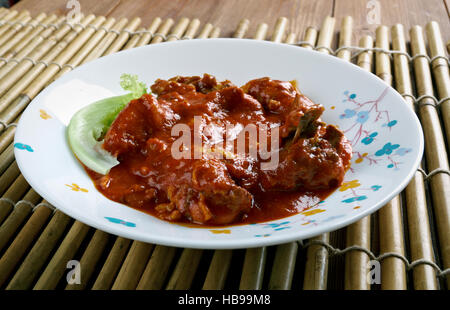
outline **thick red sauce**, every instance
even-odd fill
[[[103,176],[86,168],[97,189],[108,198],[168,221],[207,226],[217,226],[234,224],[255,223],[282,218],[298,213],[322,200],[340,186],[351,159],[351,146],[341,131],[320,121],[324,106],[314,103],[298,91],[292,83],[264,78],[253,80],[241,87],[234,86],[228,81],[218,83],[214,77],[206,74],[202,77],[177,77],[167,80],[157,80],[151,88],[153,95],[143,95],[140,99],[132,100],[120,113],[105,135],[103,147],[118,158],[120,164],[112,168],[108,175]],[[252,146],[259,150],[263,143],[267,149],[280,150],[269,169],[262,167],[273,160],[253,151]],[[266,137],[245,133],[242,129],[252,125],[265,129]],[[182,134],[188,134],[189,139],[180,140]],[[239,141],[246,147],[239,149]]]

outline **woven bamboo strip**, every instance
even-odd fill
[[[125,26],[128,22],[128,18],[121,18],[112,28],[113,32],[110,32],[106,34],[101,41],[88,55],[85,59],[84,62],[88,62],[101,56],[118,36],[119,35],[115,32],[120,32]]]
[[[0,36],[0,46],[4,44],[5,42],[9,40],[15,35],[24,27],[26,23],[30,23],[31,25],[30,21],[32,20],[32,17],[27,14],[22,16],[17,20],[17,24],[12,25],[9,30],[4,33],[4,34]],[[41,13],[38,17],[40,22],[45,16],[45,13]]]
[[[2,132],[0,132],[0,153],[3,153],[7,147],[12,144],[11,142],[13,141],[16,128],[15,126],[11,126]],[[17,119],[13,122],[15,122],[19,119],[15,118]]]
[[[175,41],[181,38],[181,37],[186,30],[189,24],[189,19],[185,17],[184,17],[179,20],[179,21],[175,26],[171,32],[167,37],[167,42]]]
[[[0,260],[0,285],[3,285],[12,273],[23,257],[26,253],[33,241],[38,235],[42,226],[43,227],[51,213],[51,209],[44,207],[40,207],[34,211],[32,215],[8,248]],[[17,273],[13,276],[16,277]],[[32,266],[34,269],[36,266]],[[30,277],[30,274],[26,275]]]
[[[240,290],[258,290],[262,288],[262,284],[264,276],[264,270],[266,261],[267,251],[267,247],[263,247],[259,248],[251,248],[246,250],[243,266],[239,287]]]
[[[74,38],[72,42],[65,47],[64,50],[55,57],[53,62],[51,62],[39,76],[39,78],[34,80],[26,89],[24,93],[30,97],[30,98],[34,98],[51,79],[60,69],[59,65],[63,65],[76,54],[79,50],[90,38],[96,31],[96,30],[92,28],[97,28],[104,24],[106,17],[100,16],[95,18],[91,24],[94,27],[87,27],[79,33],[79,35]]]
[[[326,249],[319,245],[310,245],[307,250],[307,257],[304,276],[303,289],[307,290],[318,289],[322,290],[326,289],[327,284],[328,262],[328,254]],[[323,23],[319,35],[317,45],[319,47],[317,50],[324,53],[328,53],[332,43],[335,21],[335,19],[331,17],[327,17]],[[329,243],[329,234],[324,234],[311,239]]]
[[[44,266],[48,258],[62,236],[71,219],[66,215],[60,211],[56,211],[42,233],[40,233],[39,237],[31,249],[5,289],[12,290],[19,290],[30,289]],[[37,208],[13,242],[21,243],[27,249],[38,235],[42,226],[44,225],[48,217],[51,213],[49,208],[42,206]],[[45,213],[48,213],[47,218]]]
[[[256,32],[253,38],[253,39],[258,40],[265,40],[267,35],[268,27],[269,26],[265,23],[262,23],[258,25]]]
[[[348,290],[369,290],[370,286],[366,277],[368,270],[369,257],[365,253],[357,251],[351,251],[346,254],[345,269],[345,278],[344,287]],[[346,236],[347,236],[346,245],[348,247],[355,245],[368,249],[370,249],[370,235],[371,229],[370,216],[368,216],[347,227]],[[359,54],[357,61],[357,65],[369,72],[371,71],[373,53],[370,51]],[[373,48],[373,39],[369,36],[365,36],[361,38],[359,46],[366,48]]]
[[[0,177],[0,195],[2,195],[7,189],[13,181],[17,178],[20,173],[16,162],[14,161]],[[5,212],[4,208],[0,208],[0,223],[3,221],[4,217],[4,212]],[[0,206],[6,205],[7,203],[8,202],[2,201],[0,201]]]
[[[45,13],[41,13],[29,24],[27,25],[18,33],[12,38],[0,46],[0,54],[4,57],[6,56],[6,52],[8,52],[11,48],[19,43],[24,42],[28,42],[35,36],[45,28],[39,24],[46,25],[56,20],[56,16],[57,15],[53,14],[47,17]]]
[[[135,264],[134,259],[131,255],[135,255],[131,250],[128,254],[125,262],[130,262],[128,265],[123,265],[115,282],[114,281],[113,289],[135,289],[139,282],[141,275],[143,272],[147,261],[152,249],[153,249],[153,245],[140,242],[134,241],[132,245],[132,250],[136,247],[141,248],[140,252],[145,254],[140,256],[141,261],[138,263],[142,266],[137,273],[132,274],[126,271],[127,268],[135,268],[131,264]],[[171,41],[176,40],[181,37],[182,37],[187,28],[189,24],[189,19],[185,18],[181,18],[177,25],[173,29],[168,37]],[[174,22],[170,20],[166,20],[166,22],[162,24],[160,32],[164,37],[171,27]],[[155,41],[153,40],[157,38],[162,38],[158,36],[153,39],[150,44],[154,44],[159,42],[159,40]],[[149,284],[143,280],[142,286]]]
[[[0,155],[0,174],[4,172],[10,165],[14,160],[14,151],[13,149],[14,147],[12,143],[8,145],[8,146]]]
[[[218,38],[220,35],[221,30],[220,27],[214,27],[210,35],[210,38]]]
[[[236,30],[233,35],[233,38],[243,38],[245,35],[249,27],[250,21],[247,19],[242,19],[239,24]]]
[[[118,275],[112,287],[113,290],[134,290],[136,287],[139,281],[153,249],[153,244],[150,244],[138,241],[134,241],[131,246],[126,258],[121,267]]]
[[[295,33],[289,33],[286,38],[285,43],[288,44],[294,44],[296,42],[297,34]]]
[[[341,28],[339,34],[338,47],[350,46],[352,45],[353,17],[347,16],[342,19],[341,24]],[[346,232],[345,228],[343,228],[338,230],[334,231],[329,234],[329,241],[332,246],[336,248],[341,248],[345,247],[346,239]],[[345,269],[345,257],[339,256],[332,256],[329,260],[328,274],[332,275],[337,274],[341,270]],[[328,277],[328,281],[327,286],[332,289],[333,288],[342,288],[344,282],[340,276],[335,276],[333,277]],[[343,50],[338,53],[337,57],[347,61],[351,61],[351,53],[347,50]]]
[[[105,56],[113,53],[121,49],[128,40],[129,40],[130,36],[130,32],[134,32],[140,24],[141,23],[141,19],[137,17],[133,18],[120,34],[117,38],[108,48],[103,54],[103,56]]]
[[[1,60],[0,63],[2,66],[0,70],[0,85],[10,80],[16,80],[31,67],[32,64],[39,59],[52,47],[68,33],[71,29],[67,24],[58,29],[55,27],[49,27],[44,30],[44,26],[39,26],[35,28],[36,33],[31,33],[34,35],[28,42],[24,40],[26,44],[19,42],[7,52],[4,56],[7,59],[14,58],[23,60],[18,63],[15,61],[10,61],[6,64],[6,60]],[[56,24],[60,24],[64,19],[64,17],[57,19]],[[29,60],[24,58],[29,57]]]
[[[313,48],[311,47],[316,45],[317,37],[318,33],[316,29],[312,27],[308,27],[305,32],[304,38],[303,41],[307,43],[305,44],[300,44],[301,47],[308,49],[312,49]]]
[[[450,82],[448,62],[444,59],[440,58],[436,58],[431,65],[435,82],[439,97],[441,99],[450,97]],[[443,43],[438,22],[432,21],[426,25],[426,30],[429,44],[430,56],[432,59],[436,57],[446,57],[445,48]],[[446,134],[447,142],[447,150],[450,150],[450,99],[447,99],[440,104],[441,114]]]
[[[292,281],[294,273],[297,254],[298,246],[297,242],[292,242],[290,243],[284,244],[277,246],[276,251],[275,257],[270,278],[268,289],[273,290],[287,290],[291,288]]]
[[[80,280],[80,284],[67,284],[66,290],[81,290],[86,288],[87,283],[88,283],[101,256],[107,244],[109,237],[107,233],[100,230],[96,230],[94,234],[82,256],[79,262],[82,267],[82,271],[83,275]]]
[[[193,19],[189,24],[187,29],[185,33],[182,38],[183,39],[193,39],[196,34],[199,28],[201,23],[199,19]]]
[[[76,220],[60,245],[50,261],[40,276],[37,282],[33,288],[35,290],[42,290],[55,289],[62,277],[66,269],[67,262],[71,260],[78,249],[81,243],[84,239],[90,228],[90,227]]]
[[[379,216],[380,250],[381,254],[394,252],[401,255],[405,255],[404,244],[403,228],[401,209],[401,204],[400,197],[396,196],[378,212]],[[406,289],[406,276],[405,265],[401,259],[394,257],[388,257],[381,262],[381,277],[383,280],[381,284],[381,289]],[[392,80],[390,58],[388,54],[380,52],[376,52],[375,56],[376,62],[376,74],[388,84],[392,85]],[[388,27],[381,26],[376,29],[376,47],[385,49],[389,49]]]
[[[32,211],[33,206],[41,200],[40,196],[32,189],[30,189],[27,194],[23,197],[23,201],[18,202],[15,206],[13,210],[5,221],[0,227],[0,253],[3,249],[18,230],[19,228]],[[32,205],[28,204],[31,203]]]
[[[186,290],[190,288],[199,264],[201,258],[204,250],[196,249],[184,249],[178,261],[166,287],[167,290]]]
[[[174,247],[170,247],[158,245],[155,248],[149,261],[148,262],[140,280],[137,286],[137,290],[157,290],[162,289],[166,280],[168,272],[174,258],[177,249]]]
[[[115,242],[94,284],[92,288],[94,290],[103,290],[110,289],[123,261],[131,243],[131,240],[121,237],[117,237]]]
[[[77,29],[67,35],[72,35],[68,41],[60,42],[42,59],[50,65],[46,66],[42,63],[37,64],[14,85],[0,100],[0,110],[4,109],[0,115],[0,120],[8,124],[13,118],[17,117],[28,104],[54,76],[60,70],[60,66],[65,64],[67,60],[71,58],[88,39],[95,32],[91,27],[87,27],[78,34]],[[93,25],[97,27],[102,24],[105,19],[104,17],[99,17],[94,20]],[[74,28],[80,27],[79,25]]]
[[[18,21],[24,17],[29,15],[29,12],[25,10],[25,11],[20,12],[20,13],[14,10],[11,10],[3,19],[3,21],[9,21],[13,22]],[[7,30],[11,28],[11,24],[7,23],[6,23],[1,26],[0,27],[0,36],[2,36]]]
[[[136,34],[131,37],[131,38],[124,47],[123,50],[126,50],[132,48],[136,46],[140,46],[147,45],[150,41],[151,40],[153,35],[158,29],[162,22],[162,20],[160,17],[156,17],[147,29],[143,28],[141,28],[138,30],[144,33],[140,34]],[[137,43],[142,41],[144,43],[138,44],[140,43]]]
[[[216,250],[212,258],[202,289],[205,290],[219,290],[224,288],[226,280],[231,263],[233,252],[232,250]]]
[[[47,63],[51,62],[76,36],[82,27],[78,27],[70,32],[70,27],[66,25],[67,26],[60,29],[51,37],[41,44],[28,55],[29,59],[25,59],[18,64],[17,66],[10,68],[9,64],[2,69],[10,69],[9,74],[3,77],[0,81],[0,95],[3,95],[0,100],[0,111],[3,111],[18,95],[40,72],[45,69],[45,64],[39,62],[33,67],[33,61],[40,60],[43,55],[42,60]],[[89,16],[81,20],[81,24],[85,25],[95,17]],[[57,42],[61,37],[63,41]]]
[[[77,66],[81,63],[84,63],[88,61],[87,57],[88,53],[90,56],[94,50],[95,52],[104,42],[101,38],[106,39],[105,35],[115,22],[115,18],[109,18],[102,24],[102,28],[95,32],[92,36],[72,58],[67,62],[67,66],[61,68],[59,72],[55,76],[53,79],[54,80],[58,79],[59,77],[72,70],[72,68]],[[99,43],[100,39],[102,41]]]
[[[266,260],[267,250],[264,246],[263,248],[255,248],[247,249],[245,254],[243,270],[241,274],[240,284],[239,289],[243,290],[250,289],[261,289],[264,276],[264,268]],[[275,26],[271,39],[275,42],[279,42],[284,35],[285,30],[287,22],[286,18],[279,18]],[[242,21],[238,29],[242,26]],[[240,32],[244,35],[246,32]]]
[[[29,188],[28,184],[21,174],[12,184],[4,194],[3,194],[1,203],[0,220],[1,224],[9,214],[14,207],[12,204],[4,201],[5,199],[11,202],[17,202],[22,196]]]
[[[13,26],[13,28],[8,31],[8,33],[0,37],[0,55],[1,55],[20,40],[28,33],[46,18],[46,13],[41,13],[33,19],[29,16],[27,16],[22,20],[22,24],[17,24]]]
[[[274,31],[272,35],[271,40],[272,42],[281,43],[284,37],[288,21],[286,17],[281,17],[277,19]]]
[[[298,250],[298,246],[297,242],[290,242],[292,243],[283,244],[276,247],[275,259],[273,264],[268,288],[272,290],[286,290],[291,288],[297,255]],[[290,33],[286,38],[285,44],[294,44],[296,36],[294,33]]]
[[[208,37],[212,31],[214,27],[213,26],[211,23],[208,23],[204,25],[204,26],[197,37],[199,39],[203,39],[208,38]]]
[[[162,42],[165,39],[163,39],[167,34],[171,28],[174,23],[173,19],[169,18],[170,19],[165,20],[163,24],[161,26],[159,30],[153,37],[150,43],[150,44],[154,44]]]
[[[8,9],[4,7],[0,7],[0,19],[4,18],[2,17],[4,16],[8,13]]]
[[[422,258],[434,262],[434,257],[428,213],[424,180],[423,174],[417,171],[405,190],[406,206],[411,258],[412,262]],[[409,64],[407,57],[403,55],[394,55],[394,67],[396,87],[399,93],[413,95],[410,75]],[[436,272],[431,266],[425,265],[421,265],[413,268],[414,289],[418,290],[425,289],[437,289]],[[393,49],[398,51],[407,52],[406,43],[403,26],[399,24],[392,27],[392,43]],[[412,110],[415,110],[413,98],[405,95],[405,100]]]
[[[424,98],[419,102],[418,113],[422,124],[425,140],[425,152],[428,171],[432,171],[436,169],[449,169],[448,158],[441,126],[438,114],[435,107],[426,104],[435,104],[430,98]],[[439,173],[430,178],[429,185],[430,183],[434,211],[439,241],[441,255],[444,268],[450,268],[450,234],[448,233],[450,229],[450,175],[443,173]],[[434,95],[429,63],[424,57],[414,58],[413,65],[414,69],[417,93],[418,96],[428,95],[432,96]],[[427,54],[424,41],[422,28],[419,26],[414,26],[410,31],[411,45],[412,55]],[[450,283],[450,276],[447,276],[447,282]]]

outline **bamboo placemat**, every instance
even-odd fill
[[[4,289],[203,289],[364,289],[447,289],[450,281],[450,179],[448,157],[450,134],[450,94],[449,62],[437,22],[430,22],[425,27],[415,26],[409,30],[410,41],[406,41],[406,30],[399,24],[392,27],[381,26],[377,28],[375,38],[364,35],[356,45],[352,40],[352,17],[337,21],[332,16],[325,19],[320,30],[309,27],[302,33],[286,33],[288,19],[280,17],[272,31],[266,23],[257,25],[256,33],[248,33],[250,21],[245,19],[238,24],[233,37],[282,42],[334,55],[372,72],[396,88],[419,117],[425,134],[425,156],[420,168],[404,191],[376,213],[340,230],[310,239],[276,246],[235,250],[204,250],[176,248],[133,241],[97,230],[70,218],[41,198],[25,181],[14,159],[13,144],[15,125],[22,112],[33,98],[52,81],[77,66],[102,56],[143,45],[184,39],[220,37],[220,29],[211,24],[203,24],[197,19],[182,18],[178,20],[155,18],[149,27],[140,27],[140,18],[130,20],[88,15],[69,22],[60,16],[42,14],[32,17],[27,10],[22,12],[0,8],[0,287]],[[81,284],[67,284],[67,264],[70,260],[78,260],[82,268]],[[367,275],[379,263],[382,281],[370,284]],[[341,22],[337,45],[333,41],[337,22]]]

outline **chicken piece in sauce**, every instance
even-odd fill
[[[275,194],[272,202],[266,193],[289,191],[299,196],[325,190],[331,191],[341,184],[351,158],[351,148],[343,133],[333,126],[325,124],[319,119],[324,110],[322,105],[314,103],[298,91],[292,83],[264,78],[253,80],[239,88],[229,81],[217,82],[214,76],[206,74],[202,77],[175,77],[168,80],[157,80],[151,87],[152,93],[130,102],[119,114],[105,135],[103,148],[119,158],[120,164],[112,169],[107,176],[103,176],[90,172],[98,189],[107,197],[138,209],[144,209],[165,220],[210,225],[222,225],[241,222],[250,216],[255,208],[281,208]],[[279,163],[274,170],[262,170],[260,160],[246,153],[218,158],[207,152],[201,154],[200,158],[173,158],[171,148],[177,137],[173,137],[171,130],[177,124],[187,124],[193,133],[195,116],[202,116],[201,127],[211,129],[202,133],[201,142],[210,146],[226,136],[230,127],[237,131],[249,124],[265,125],[269,128],[280,127]],[[292,139],[297,130],[300,135],[293,144]]]

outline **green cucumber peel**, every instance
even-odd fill
[[[68,142],[73,152],[82,163],[92,170],[103,175],[107,174],[111,168],[119,164],[118,159],[102,148],[103,141],[103,137],[117,116],[130,101],[140,97],[147,92],[147,88],[145,84],[138,81],[137,75],[122,74],[120,84],[123,89],[130,92],[127,94],[106,98],[95,102],[81,109],[72,116],[67,129]]]

